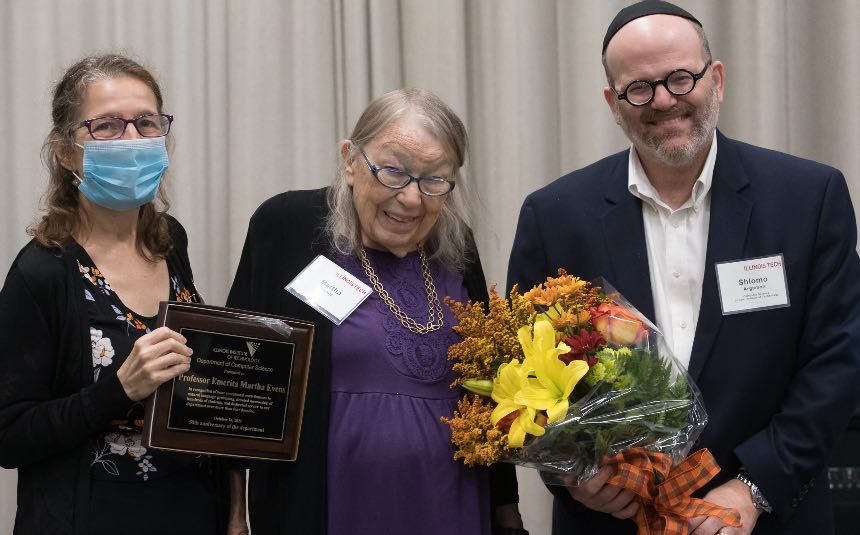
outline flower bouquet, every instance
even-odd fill
[[[449,356],[459,377],[451,387],[461,386],[474,393],[463,397],[452,417],[443,419],[451,428],[456,459],[462,459],[467,466],[505,461],[537,469],[546,484],[576,485],[593,476],[603,464],[618,464],[614,483],[633,487],[619,478],[641,481],[640,470],[651,473],[639,495],[654,491],[654,487],[672,477],[671,468],[684,460],[707,420],[700,394],[679,362],[667,351],[657,328],[606,283],[593,284],[559,270],[559,277],[551,277],[523,294],[514,285],[506,301],[492,289],[488,305],[445,299],[460,323],[454,328],[463,340],[449,348]],[[685,490],[681,500],[689,502],[688,494],[706,482],[719,470],[706,450],[707,459],[696,458],[698,465],[684,474],[703,472]],[[698,508],[687,513],[709,514]]]

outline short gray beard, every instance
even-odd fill
[[[636,131],[630,127],[627,121],[623,116],[617,115],[618,122],[639,153],[646,152],[653,156],[665,165],[676,166],[681,166],[689,163],[711,140],[719,118],[719,109],[716,85],[711,90],[710,97],[700,112],[694,119],[701,118],[701,121],[694,121],[689,139],[680,147],[669,146],[664,143],[665,139],[657,136],[642,136]]]

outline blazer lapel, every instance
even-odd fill
[[[699,317],[688,370],[693,380],[697,380],[704,367],[722,323],[722,309],[716,277],[715,264],[719,262],[739,260],[743,257],[749,221],[754,202],[744,192],[749,182],[737,155],[735,146],[718,131],[717,135],[718,151],[711,190],[711,210],[705,268]]]
[[[654,323],[654,309],[641,205],[641,201],[628,191],[628,158],[620,159],[618,165],[607,181],[609,185],[606,194],[606,208],[602,218],[606,249],[612,268],[612,273],[605,274],[607,281],[644,315]]]

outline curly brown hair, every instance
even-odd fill
[[[75,184],[75,175],[61,164],[60,158],[71,154],[74,149],[74,133],[82,120],[81,111],[85,92],[90,85],[101,80],[129,77],[138,79],[151,89],[156,99],[158,113],[162,113],[163,99],[159,85],[152,74],[144,67],[135,61],[123,55],[113,53],[85,57],[70,67],[54,88],[52,103],[52,127],[42,146],[41,157],[49,172],[49,185],[42,198],[44,215],[27,230],[42,246],[63,248],[81,225],[79,209],[79,192]],[[163,258],[171,247],[166,214],[169,206],[162,178],[157,195],[157,202],[150,202],[141,207],[138,218],[136,247],[143,257],[153,261]]]

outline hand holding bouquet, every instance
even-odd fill
[[[606,284],[596,286],[561,271],[522,295],[515,285],[507,301],[492,291],[486,311],[481,303],[446,301],[460,321],[455,329],[463,340],[448,350],[460,377],[452,386],[462,386],[476,394],[462,398],[452,419],[442,418],[451,428],[456,457],[468,465],[507,461],[537,469],[546,483],[573,485],[592,477],[603,464],[639,462],[652,479],[646,486],[659,495],[658,485],[672,478],[671,469],[685,458],[707,421],[701,397],[684,370],[663,345],[660,333],[648,320]],[[685,487],[684,501],[693,500],[687,495],[713,477],[713,472],[703,480],[713,459],[705,452],[707,459],[697,454],[695,461],[703,466],[702,476]]]

